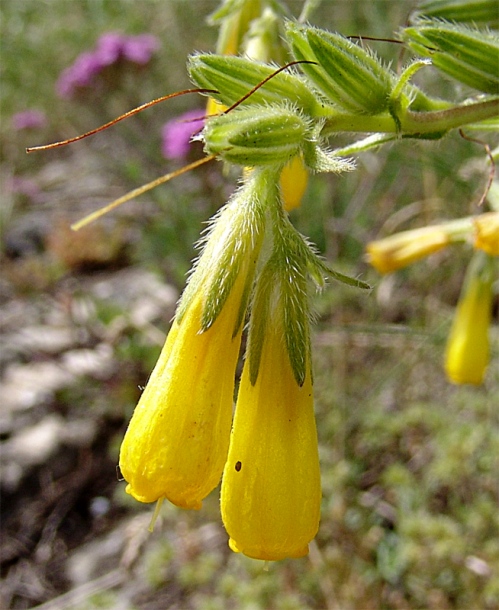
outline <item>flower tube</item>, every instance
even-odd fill
[[[384,274],[398,270],[442,249],[452,243],[464,241],[473,229],[472,218],[464,218],[445,223],[404,231],[379,240],[368,243],[366,247],[366,259],[377,271]]]
[[[489,334],[488,336],[492,313],[492,287],[495,263],[493,258],[480,251],[476,251],[469,267],[448,339],[445,358],[445,367],[449,380],[457,384],[473,384],[478,385],[482,383],[490,357]]]
[[[259,375],[254,386],[250,380],[249,362],[245,363],[239,390],[233,429],[228,457],[223,477],[221,499],[222,520],[229,535],[231,549],[257,559],[278,560],[288,557],[300,557],[308,554],[308,544],[315,536],[319,527],[321,490],[316,428],[313,407],[313,397],[311,375],[308,369],[304,384],[300,387],[295,380],[281,333],[269,327],[262,350]]]
[[[234,381],[246,304],[264,229],[258,201],[251,197],[253,182],[260,178],[257,172],[251,182],[239,191],[218,217],[206,242],[206,246],[179,304],[176,316],[161,355],[135,410],[121,447],[119,466],[127,484],[126,491],[139,501],[150,502],[166,498],[179,507],[199,509],[203,500],[219,482],[227,455],[233,408]]]
[[[258,278],[252,303],[247,355],[240,384],[228,456],[223,475],[221,495],[221,510],[231,549],[256,559],[279,560],[288,557],[300,557],[308,554],[308,544],[317,533],[320,516],[321,489],[316,426],[314,417],[306,275],[301,238],[288,240],[283,247],[278,243],[279,231],[274,231],[274,252]]]

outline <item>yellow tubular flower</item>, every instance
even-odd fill
[[[439,225],[401,232],[384,239],[369,243],[366,248],[367,260],[379,273],[389,273],[404,267],[418,260],[447,246],[450,242],[449,235]]]
[[[253,190],[265,184],[265,176],[256,171],[249,182],[234,194],[231,200],[217,216],[203,251],[180,302],[173,325],[157,364],[134,412],[121,448],[119,466],[128,485],[126,491],[139,501],[150,502],[164,498],[181,507],[199,509],[203,499],[219,482],[227,455],[233,409],[235,374],[247,301],[265,229],[265,219],[258,200],[252,197]]]
[[[474,245],[475,249],[480,249],[493,256],[499,256],[499,212],[488,212],[480,215],[474,218],[475,240]]]
[[[241,332],[232,337],[238,316],[245,280],[242,273],[237,280],[220,314],[210,328],[201,333],[201,319],[203,308],[203,295],[201,291],[196,295],[179,323],[175,320],[157,364],[135,410],[122,445],[120,455],[120,469],[128,484],[126,491],[139,501],[152,502],[164,496],[179,507],[199,509],[202,501],[219,482],[227,454],[232,416],[234,377],[240,346]]]
[[[321,493],[317,438],[313,407],[312,381],[309,369],[302,387],[296,382],[282,335],[274,324],[268,324],[265,336],[258,375],[255,385],[251,385],[249,361],[245,362],[240,385],[228,457],[223,476],[221,496],[222,519],[229,536],[231,549],[253,558],[265,560],[278,560],[288,557],[300,557],[308,554],[308,544],[315,536],[319,527]]]
[[[492,303],[493,259],[481,252],[477,252],[470,266],[456,311],[447,344],[445,359],[445,367],[448,378],[456,384],[473,384],[478,385],[482,383],[489,360],[489,327],[491,319]]]

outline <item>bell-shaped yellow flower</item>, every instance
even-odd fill
[[[173,325],[157,364],[135,410],[122,444],[119,465],[124,478],[128,483],[126,490],[139,501],[151,502],[164,498],[181,507],[200,509],[202,500],[219,482],[227,455],[232,417],[235,376],[246,306],[265,229],[265,218],[258,198],[253,196],[254,189],[263,190],[267,181],[264,172],[256,172],[217,216],[203,251],[180,302]]]
[[[249,360],[245,362],[240,385],[228,457],[223,476],[221,496],[221,508],[223,521],[230,538],[229,546],[236,552],[241,552],[250,557],[265,560],[278,560],[288,557],[300,557],[308,554],[308,544],[315,536],[319,527],[321,491],[316,427],[314,416],[311,374],[309,366],[303,385],[299,386],[295,378],[282,334],[275,324],[268,324],[262,348],[258,375],[255,384],[251,384]]]
[[[390,273],[406,266],[447,246],[450,240],[448,234],[439,227],[435,226],[401,232],[381,240],[370,242],[366,248],[368,262],[380,273]]]
[[[492,303],[493,259],[482,252],[476,252],[469,269],[457,307],[447,344],[445,359],[445,367],[448,378],[456,384],[481,384],[483,380],[489,360],[489,328],[492,312]]]
[[[482,214],[474,218],[475,239],[474,246],[476,249],[480,249],[492,256],[499,256],[499,212],[491,212]]]
[[[128,484],[126,491],[139,501],[152,502],[163,497],[180,507],[199,509],[202,501],[219,482],[227,454],[233,407],[234,377],[240,347],[241,331],[233,338],[244,286],[242,275],[236,282],[220,314],[208,330],[201,332],[201,319],[203,308],[203,293],[197,294],[180,321],[175,320],[157,364],[136,408],[123,442],[120,454],[120,469]]]

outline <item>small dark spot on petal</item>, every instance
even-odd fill
[[[235,465],[235,469],[238,473],[241,470],[242,466],[242,465],[241,461],[237,461]]]

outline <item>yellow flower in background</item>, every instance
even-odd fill
[[[436,225],[423,227],[398,233],[386,238],[371,242],[366,247],[366,260],[379,272],[384,274],[392,272],[402,268],[440,250],[452,243],[463,242],[471,234],[473,226],[471,218],[468,217]]]
[[[475,237],[474,246],[476,249],[480,249],[492,256],[499,256],[499,212],[488,212],[475,217],[474,220]]]
[[[497,271],[496,263],[492,257],[477,251],[470,264],[457,307],[447,344],[445,358],[445,368],[448,378],[456,384],[473,384],[478,385],[482,383],[488,364],[490,355],[489,338],[489,328],[492,312],[492,286],[494,275]]]
[[[437,227],[425,227],[418,229],[401,232],[387,238],[369,243],[366,248],[368,262],[380,273],[389,273],[404,267],[447,246],[450,242],[449,237],[441,228]]]

